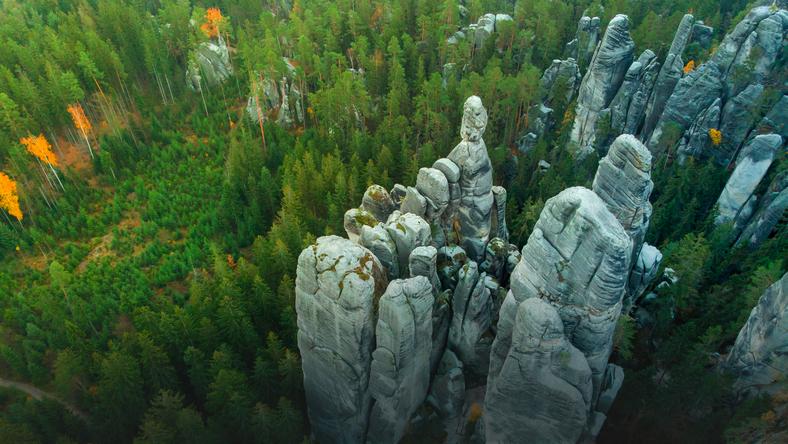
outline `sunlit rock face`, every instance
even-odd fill
[[[786,390],[785,378],[788,373],[788,356],[784,350],[788,341],[788,276],[786,273],[781,279],[770,286],[762,295],[739,334],[725,364],[726,369],[736,377],[734,388],[743,394],[776,393]]]

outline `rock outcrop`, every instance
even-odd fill
[[[618,15],[611,20],[603,37],[590,63],[579,90],[574,122],[570,136],[570,143],[575,153],[582,156],[593,150],[597,123],[603,110],[607,108],[624,80],[625,75],[633,59],[634,43],[629,34],[629,18],[624,15]]]
[[[591,375],[591,394],[577,409],[584,412],[583,421],[574,422],[572,427],[566,426],[562,433],[579,436],[584,432],[589,415],[598,415],[595,406],[602,389],[608,358],[612,350],[612,338],[616,323],[621,311],[630,267],[632,243],[629,236],[602,199],[592,191],[581,187],[572,187],[548,200],[522,252],[522,258],[512,273],[509,292],[500,309],[497,333],[490,358],[490,368],[488,378],[488,394],[506,392],[502,387],[518,386],[525,382],[507,380],[503,368],[513,348],[517,324],[516,317],[524,301],[534,298],[541,299],[553,306],[562,321],[562,332],[568,341],[582,353]],[[550,420],[560,424],[564,419],[560,411]],[[503,421],[516,421],[511,417],[520,415],[511,411]],[[488,430],[488,438],[494,437],[497,429]],[[495,399],[488,396],[488,402],[495,404]]]
[[[646,105],[656,80],[660,67],[655,54],[650,50],[645,50],[628,69],[623,83],[610,104],[610,127],[618,134],[635,134],[646,111]]]
[[[214,39],[200,43],[191,55],[188,68],[186,74],[187,86],[194,91],[202,91],[203,86],[211,87],[222,83],[233,74],[233,69],[229,59],[229,50],[223,38],[219,35]]]
[[[369,392],[374,401],[370,415],[367,441],[373,443],[398,443],[404,434],[410,417],[426,398],[430,380],[430,358],[432,343],[432,320],[433,294],[432,285],[427,277],[420,276],[408,279],[392,281],[380,299],[376,335],[376,348],[372,355],[372,362],[370,372]]]
[[[486,273],[480,273],[477,263],[473,261],[467,261],[458,271],[458,282],[453,292],[452,305],[453,314],[449,332],[449,346],[457,355],[467,369],[478,374],[484,374],[487,370],[489,353],[491,341],[484,337],[492,324],[492,302],[489,289],[485,285]]]
[[[758,208],[754,213],[745,226],[740,228],[742,231],[737,241],[737,245],[747,245],[752,248],[756,247],[766,240],[784,216],[788,206],[788,171],[784,171],[776,176],[762,197],[758,200]]]
[[[753,193],[771,165],[778,151],[783,145],[782,137],[777,134],[763,134],[755,137],[748,142],[738,156],[735,169],[729,178],[717,202],[718,215],[715,221],[719,224],[734,221],[741,217],[739,212],[755,204],[747,202],[753,197]]]
[[[428,401],[438,412],[442,417],[449,418],[453,418],[459,416],[462,412],[465,396],[465,379],[463,373],[463,364],[451,350],[446,350],[441,359],[431,386]]]
[[[686,14],[682,19],[658,75],[647,105],[645,119],[642,132],[645,138],[650,135],[662,114],[666,104],[683,72],[684,63],[681,57],[694,29],[694,17],[690,14]]]
[[[296,306],[298,329],[298,342],[304,376],[304,387],[312,430],[319,441],[356,443],[365,441],[371,397],[368,388],[373,349],[375,345],[375,305],[386,287],[387,281],[381,265],[369,250],[349,240],[334,236],[319,237],[315,245],[307,248],[299,255],[296,282]]]
[[[474,95],[465,101],[461,130],[462,141],[449,153],[448,158],[460,168],[459,186],[460,196],[459,205],[453,208],[453,213],[448,216],[459,224],[460,243],[471,259],[478,260],[483,253],[485,244],[490,237],[491,223],[491,214],[494,198],[492,192],[492,167],[485,143],[482,137],[487,123],[487,113],[480,99]]]
[[[486,443],[505,443],[522,442],[526,436],[529,442],[559,443],[577,443],[586,427],[588,409],[592,398],[591,370],[583,353],[569,342],[564,332],[564,324],[555,307],[545,300],[533,297],[525,300],[517,307],[511,330],[511,345],[506,351],[494,384],[488,385],[485,401],[485,421]]]
[[[257,75],[252,84],[252,90],[247,102],[246,110],[247,116],[255,122],[273,119],[282,127],[287,128],[303,125],[305,121],[304,110],[305,112],[304,97],[296,79],[296,68],[292,59],[282,58],[285,71],[280,79]]]
[[[768,288],[760,298],[740,332],[724,366],[736,377],[734,388],[745,394],[774,393],[786,390],[786,376],[788,376],[788,354],[785,349],[788,342],[788,274],[784,274],[781,279]]]
[[[565,53],[567,57],[576,60],[581,72],[587,68],[599,41],[600,25],[601,22],[599,17],[592,17],[584,16],[579,20],[577,30],[574,39],[567,43]]]

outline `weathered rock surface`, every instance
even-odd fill
[[[449,190],[449,184],[447,178],[440,170],[433,168],[421,168],[417,176],[416,188],[419,192],[426,200],[426,215],[427,220],[436,220],[441,216],[449,204],[450,197]]]
[[[713,39],[714,28],[709,26],[705,25],[703,21],[699,20],[693,25],[691,36],[691,43],[697,43],[701,49],[707,50],[711,45],[712,37]]]
[[[734,221],[742,210],[771,165],[778,150],[782,147],[783,141],[781,136],[776,134],[766,134],[757,136],[750,140],[741,151],[737,159],[736,167],[727,182],[717,202],[718,210],[718,215],[715,221],[719,224]]]
[[[499,314],[498,333],[493,344],[488,382],[488,386],[494,386],[510,348],[515,314],[520,303],[530,298],[545,299],[555,306],[564,323],[567,339],[585,355],[593,375],[594,399],[598,396],[609,355],[612,349],[612,337],[622,306],[622,301],[626,288],[631,256],[631,239],[600,197],[590,190],[580,187],[573,187],[565,190],[547,201],[530,237],[522,252],[522,258],[510,278],[510,291],[503,303]]]
[[[453,418],[459,416],[462,412],[465,396],[465,379],[463,373],[463,364],[451,350],[446,350],[441,359],[431,386],[428,401],[443,418]]]
[[[591,371],[583,353],[570,343],[564,332],[564,323],[554,305],[539,298],[533,297],[525,300],[515,308],[516,312],[511,329],[511,344],[503,357],[498,374],[492,383],[488,383],[485,401],[485,430],[487,443],[508,443],[521,442],[526,436],[528,441],[550,443],[577,443],[586,427],[588,409],[592,399]]]
[[[373,227],[366,225],[362,226],[359,243],[368,249],[378,258],[384,269],[389,280],[400,278],[399,258],[396,245],[383,224],[377,224]]]
[[[431,282],[424,275],[408,279],[392,281],[380,299],[376,335],[377,347],[372,354],[373,358],[370,371],[369,392],[374,401],[370,415],[367,442],[376,443],[398,443],[404,434],[410,418],[426,397],[429,386],[430,376],[429,358],[431,353],[433,292]]]
[[[633,263],[642,246],[652,213],[652,206],[649,201],[650,195],[653,189],[653,183],[651,179],[651,154],[645,146],[632,135],[625,134],[618,137],[611,146],[607,155],[600,160],[593,184],[592,189],[605,203],[610,212],[616,217],[632,241],[633,256],[629,263]]]
[[[304,387],[312,431],[320,442],[362,443],[365,437],[371,400],[368,388],[373,349],[375,345],[375,302],[386,287],[387,281],[380,263],[369,250],[349,240],[334,236],[319,237],[315,244],[303,250],[299,257],[296,281],[296,310],[298,317],[298,342],[304,376]]]
[[[584,16],[579,20],[575,38],[566,45],[566,56],[575,59],[581,71],[585,71],[589,64],[599,41],[600,25],[600,21],[599,17],[592,17]]]
[[[565,60],[553,60],[551,66],[546,69],[540,80],[540,89],[542,100],[548,103],[553,103],[557,100],[562,100],[567,104],[573,100],[582,79],[578,65],[574,58],[569,58]]]
[[[465,101],[461,130],[462,141],[450,152],[448,159],[460,167],[461,172],[459,182],[461,194],[461,201],[454,215],[459,225],[462,246],[472,259],[479,258],[483,251],[484,245],[489,238],[491,223],[491,212],[493,204],[492,183],[492,168],[486,146],[482,138],[487,122],[487,113],[479,98],[472,96]]]
[[[596,125],[602,110],[607,108],[621,85],[633,58],[634,44],[629,34],[629,18],[624,15],[617,15],[610,22],[603,38],[597,49],[581,84],[578,96],[575,119],[570,136],[570,141],[576,154],[584,155],[592,150],[596,134]]]
[[[733,386],[741,392],[756,394],[762,392],[773,393],[785,389],[788,372],[788,302],[788,274],[784,274],[782,278],[767,289],[761,297],[741,330],[729,355],[726,364],[727,369],[737,378]]]
[[[788,125],[788,96],[783,95],[780,100],[776,103],[758,125],[758,128],[761,133],[765,133],[769,132],[781,135],[785,141],[788,136],[788,132],[785,130]]]
[[[390,217],[385,227],[396,248],[398,259],[398,266],[400,273],[400,277],[405,278],[409,270],[409,260],[411,252],[418,247],[430,245],[431,241],[430,230],[430,226],[423,218],[411,213],[402,213],[395,211]]]
[[[644,139],[648,137],[654,129],[664,110],[667,101],[673,92],[681,76],[684,65],[681,56],[690,38],[694,25],[694,17],[690,14],[686,14],[682,19],[676,32],[665,60],[657,77],[656,82],[648,102],[643,130]]]
[[[740,93],[728,101],[722,109],[720,123],[718,127],[723,137],[719,146],[709,152],[720,165],[727,166],[738,152],[747,135],[758,117],[759,100],[764,90],[762,84],[753,84],[748,86]]]
[[[281,78],[265,77],[258,75],[252,84],[252,90],[247,102],[246,112],[248,117],[255,122],[268,120],[268,114],[282,127],[288,128],[304,124],[304,112],[303,95],[296,81],[296,68],[291,60],[287,58],[282,58],[285,71]]]
[[[449,346],[457,355],[463,363],[465,368],[481,375],[486,372],[491,341],[485,341],[483,337],[489,330],[492,320],[492,302],[489,289],[485,285],[486,273],[480,273],[476,262],[468,260],[458,271],[457,285],[454,289],[452,300],[453,315],[449,332]]]
[[[660,66],[654,53],[650,50],[645,50],[629,68],[627,72],[623,83],[610,104],[611,114],[611,127],[618,134],[635,134],[645,113],[646,105],[657,77]]]
[[[223,38],[219,35],[216,40],[212,40],[200,43],[194,51],[188,67],[186,75],[188,88],[200,92],[205,84],[208,87],[217,85],[224,82],[233,72],[232,65],[230,64],[228,48]]]
[[[365,191],[360,208],[370,213],[380,222],[386,222],[395,208],[394,202],[388,192],[380,185],[373,184]]]
[[[432,246],[418,246],[410,253],[409,262],[410,277],[423,276],[428,278],[433,288],[433,294],[437,295],[441,288],[441,284],[437,274],[437,249]]]
[[[648,140],[647,146],[653,154],[661,154],[674,145],[685,131],[702,111],[708,108],[721,96],[722,90],[721,71],[716,63],[709,61],[680,79],[675,89],[667,100],[664,110]],[[650,134],[644,128],[643,136]],[[655,94],[659,86],[655,85]]]
[[[663,258],[662,254],[657,248],[644,242],[636,259],[629,277],[627,296],[625,296],[623,313],[627,313],[632,306],[656,277]]]
[[[507,194],[505,188],[498,186],[493,186],[491,190],[494,198],[494,204],[491,219],[492,223],[491,232],[493,236],[507,242],[509,238],[509,234],[506,222],[505,211],[506,210]]]
[[[374,215],[362,209],[356,208],[345,211],[343,226],[349,239],[354,242],[359,242],[362,229],[365,226],[374,227],[378,222]]]
[[[766,240],[785,214],[788,204],[788,171],[784,171],[777,175],[759,201],[758,209],[750,219],[740,235],[736,245],[748,245],[752,248],[756,247]]]
[[[710,130],[719,128],[720,124],[721,104],[721,99],[717,98],[706,110],[702,111],[684,134],[679,140],[677,150],[680,163],[690,156],[700,158],[708,156],[708,153],[712,153],[716,151],[716,147],[710,137]]]

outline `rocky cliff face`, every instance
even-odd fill
[[[726,369],[736,377],[734,387],[741,392],[749,394],[756,394],[764,392],[775,393],[786,390],[785,378],[788,373],[788,356],[785,349],[788,342],[788,273],[764,292],[738,336],[725,364]]]
[[[204,86],[208,87],[215,86],[223,82],[232,75],[233,71],[229,58],[229,50],[223,38],[219,35],[216,39],[200,43],[191,55],[189,65],[186,74],[187,86],[194,91],[201,91]]]

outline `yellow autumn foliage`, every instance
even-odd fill
[[[53,166],[58,166],[58,162],[56,157],[52,150],[51,146],[44,136],[41,133],[40,135],[21,138],[19,142],[26,147],[27,151],[42,161]]]
[[[20,208],[16,182],[4,173],[0,171],[0,208],[4,209],[12,216],[16,218],[20,221],[24,218]]]
[[[719,129],[711,128],[708,132],[710,138],[713,145],[716,146],[720,145],[722,141],[722,134],[720,130]]]

